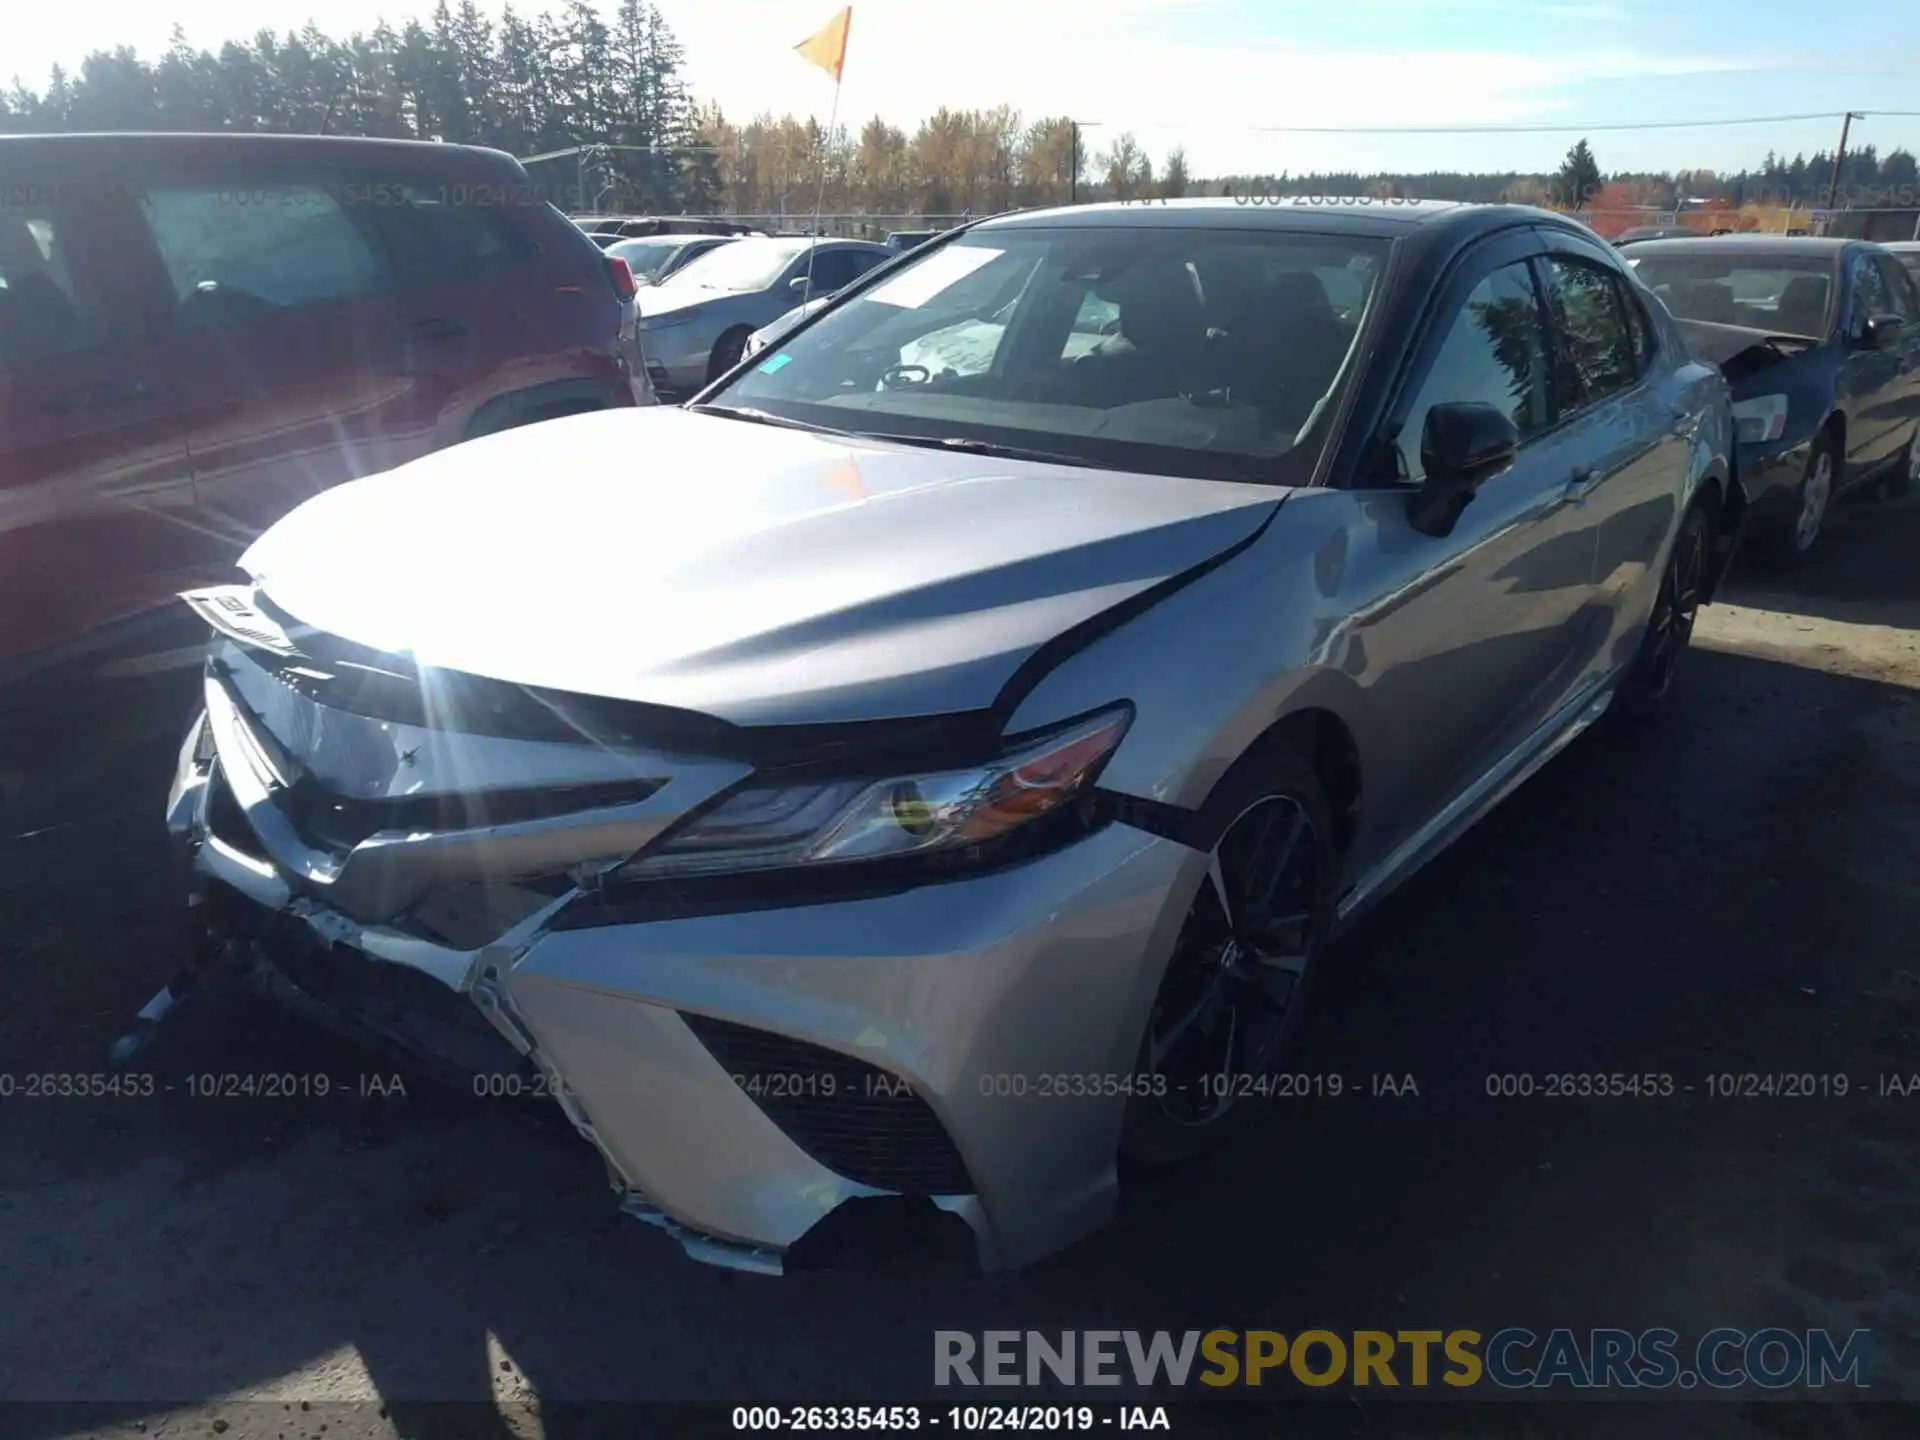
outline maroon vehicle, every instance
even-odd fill
[[[653,403],[638,349],[632,275],[537,194],[522,166],[502,152],[431,143],[293,136],[129,134],[0,137],[0,675],[36,667],[82,638],[165,604],[178,590],[224,577],[249,540],[313,493],[477,435],[585,410]]]

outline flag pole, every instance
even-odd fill
[[[829,123],[825,133],[821,163],[821,173],[817,192],[813,234],[809,243],[806,300],[814,299],[813,290],[814,257],[817,251],[825,191],[828,179],[828,169],[834,137],[841,86],[841,77],[836,73],[836,85],[830,109]]]

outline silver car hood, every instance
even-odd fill
[[[758,297],[762,291],[735,292],[682,284],[670,276],[665,282],[643,289],[636,298],[642,316],[649,319],[695,309],[722,302]]]
[[[989,708],[1024,660],[1059,634],[1252,538],[1285,495],[1269,487],[1003,460],[827,436],[660,407],[594,412],[473,440],[314,496],[269,529],[240,560],[269,600],[309,626],[427,665],[539,688],[672,706],[751,726],[903,718]]]

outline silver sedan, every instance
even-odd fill
[[[1171,1165],[1258,1124],[1258,1096],[1288,1064],[1328,942],[1608,711],[1639,719],[1672,705],[1695,614],[1712,597],[1742,515],[1728,389],[1608,245],[1560,216],[1517,207],[1199,202],[1026,213],[983,222],[929,244],[690,406],[587,414],[466,444],[309,499],[246,553],[246,583],[188,597],[213,630],[203,705],[182,747],[169,808],[214,963],[242,963],[287,992],[477,1073],[489,1092],[551,1095],[605,1162],[620,1203],[709,1261],[772,1272],[799,1261],[829,1214],[872,1197],[908,1197],[963,1219],[988,1266],[1029,1263],[1102,1225],[1115,1205],[1119,1161]]]
[[[865,242],[778,237],[748,237],[714,249],[640,294],[640,330],[655,390],[670,396],[686,396],[739,363],[750,334],[778,319],[795,305],[842,288],[876,265],[895,258],[885,247]]]

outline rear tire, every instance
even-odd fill
[[[1139,1047],[1134,1074],[1154,1079],[1127,1101],[1119,1147],[1121,1161],[1132,1169],[1162,1169],[1215,1149],[1237,1137],[1264,1105],[1258,1086],[1285,1062],[1307,1010],[1318,953],[1331,926],[1337,858],[1333,812],[1313,766],[1291,748],[1277,745],[1249,753],[1224,776],[1200,814],[1203,831],[1217,834],[1207,872],[1192,902],[1155,997]]]
[[[1672,545],[1645,634],[1616,699],[1621,713],[1632,720],[1645,721],[1666,714],[1672,707],[1676,677],[1705,594],[1706,579],[1712,554],[1715,511],[1712,499],[1703,496],[1695,500],[1683,518]]]
[[[736,328],[725,333],[717,340],[710,354],[707,381],[711,383],[736,366],[743,357],[749,333],[746,329]]]

